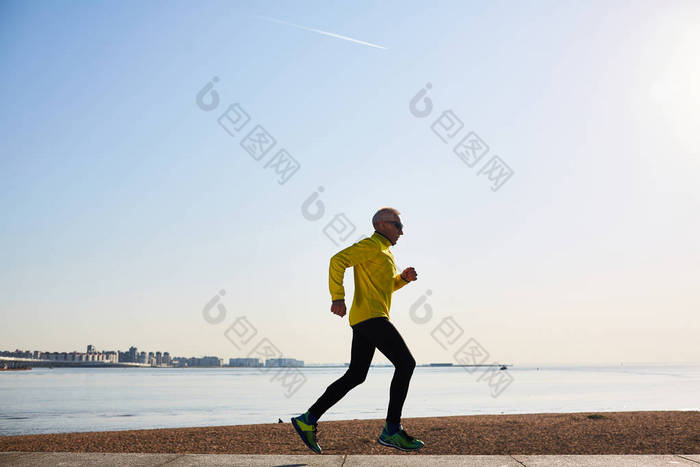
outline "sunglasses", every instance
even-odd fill
[[[403,224],[401,222],[393,221],[385,221],[388,223],[393,224],[400,232],[403,228]]]

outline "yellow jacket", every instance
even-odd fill
[[[349,315],[349,324],[352,326],[366,319],[385,316],[388,320],[392,293],[408,283],[401,276],[396,267],[393,255],[389,249],[391,242],[386,237],[375,231],[373,235],[358,242],[340,251],[331,258],[329,269],[329,287],[332,300],[344,299],[345,291],[343,284],[345,269],[352,266],[354,270],[354,278],[355,288],[353,301]]]

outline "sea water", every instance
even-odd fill
[[[343,374],[347,367],[325,368],[304,367],[299,369],[301,378],[291,390],[268,369],[240,368],[37,368],[27,371],[0,372],[0,435],[229,425],[284,422],[308,409],[333,381]],[[514,366],[491,376],[483,369],[459,367],[416,367],[402,414],[404,418],[455,415],[623,411],[700,410],[700,364],[626,364],[611,366]],[[352,390],[320,420],[385,419],[394,367],[372,367],[365,382]]]

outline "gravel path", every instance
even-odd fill
[[[673,454],[677,453],[700,454],[700,411],[656,411],[652,412],[621,412],[461,416],[403,419],[402,423],[407,432],[427,443],[419,454]],[[311,454],[296,434],[288,419],[286,423],[185,428],[13,436],[0,437],[0,451],[180,453],[300,454]],[[319,443],[326,454],[399,454],[403,452],[379,445],[376,440],[385,421],[379,420],[321,421],[318,426]]]

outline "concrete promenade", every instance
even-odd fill
[[[588,466],[592,467],[607,466],[623,467],[700,466],[700,454],[654,455],[423,455],[415,454],[381,455],[259,455],[237,454],[187,454],[89,453],[9,452],[0,452],[0,465],[33,466],[96,466],[105,465],[146,466],[185,466],[189,465],[234,466],[336,466],[340,467],[361,466],[473,466],[478,467],[567,466]]]

